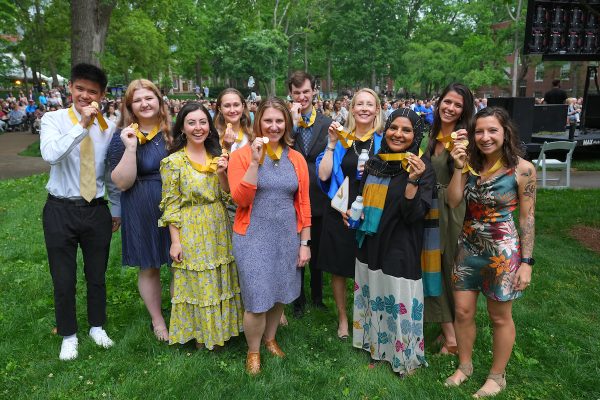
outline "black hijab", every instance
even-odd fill
[[[386,121],[383,138],[379,152],[376,154],[384,154],[393,153],[387,143],[385,136],[390,126],[395,119],[399,117],[404,117],[410,120],[413,127],[414,137],[412,144],[406,151],[418,155],[419,151],[419,147],[423,136],[424,126],[424,120],[415,112],[408,108],[399,108],[390,114]],[[385,161],[378,157],[378,155],[375,155],[369,159],[365,165],[365,171],[369,174],[381,177],[393,177],[405,171],[400,161]]]

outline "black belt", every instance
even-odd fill
[[[89,207],[102,205],[106,205],[108,201],[103,198],[96,198],[89,202],[84,199],[75,199],[59,198],[48,193],[48,201],[50,201],[69,205],[79,207]]]

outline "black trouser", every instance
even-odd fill
[[[103,326],[106,320],[106,297],[105,274],[107,266],[111,236],[111,215],[105,199],[95,199],[89,204],[82,200],[73,200],[59,199],[49,195],[43,211],[43,227],[49,263],[54,289],[55,312],[58,335],[67,336],[77,333],[76,306],[76,297],[77,249],[79,244],[82,250],[87,288],[87,313],[89,326]]]
[[[311,257],[309,265],[310,271],[310,277],[311,299],[312,303],[321,303],[323,299],[323,272],[316,269],[319,251],[319,245],[322,227],[322,217],[311,217]],[[303,268],[301,274],[301,288],[300,295],[294,302],[294,304],[304,306],[306,303],[306,298],[304,292],[304,284],[305,268]]]

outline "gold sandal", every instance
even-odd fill
[[[460,385],[469,379],[473,372],[473,367],[472,363],[469,363],[465,364],[460,364],[458,367],[457,371],[459,371],[464,375],[464,379],[460,379],[457,381],[454,380],[450,377],[447,378],[444,384],[447,387],[456,387]]]
[[[499,389],[493,392],[489,392],[482,389],[479,389],[473,396],[473,398],[479,398],[492,397],[496,395],[502,391],[506,388],[506,383],[505,372],[501,373],[490,373],[487,378],[487,380],[492,380],[498,385]]]

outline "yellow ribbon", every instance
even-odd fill
[[[259,165],[262,165],[264,161],[265,155],[266,153],[273,161],[277,161],[280,160],[283,151],[283,147],[279,144],[276,150],[272,149],[269,143],[265,143],[264,145],[266,151],[263,151],[263,152],[259,161]]]
[[[102,114],[98,103],[94,101],[91,104],[89,104],[98,110],[98,112],[96,116],[97,119],[99,124],[102,131],[105,131],[108,127],[107,123]]]
[[[403,153],[392,153],[378,154],[379,158],[385,161],[400,161],[402,165],[403,169],[410,173],[410,166],[408,163],[408,158],[414,153],[406,152]],[[423,152],[420,148],[418,157],[421,158],[423,154]]]
[[[137,123],[133,123],[130,127],[134,130],[140,144],[142,145],[150,141],[158,134],[159,130],[159,126],[154,127],[147,135],[144,135],[139,129],[139,127]]]
[[[199,163],[194,162],[190,157],[187,151],[187,148],[184,148],[185,155],[192,166],[196,171],[206,173],[206,172],[211,173],[212,173],[216,172],[217,168],[218,157],[213,157],[212,159],[206,160],[208,161],[207,165],[203,165]]]
[[[444,136],[441,132],[437,135],[436,140],[442,143],[447,151],[450,152],[454,147],[457,136],[456,132],[452,132],[450,135]],[[469,141],[465,139],[465,140],[462,141],[465,146],[467,146],[469,142]]]
[[[489,177],[502,168],[504,165],[502,161],[503,160],[502,156],[500,156],[491,168],[485,173],[480,173],[482,179],[487,180],[488,176]]]
[[[307,124],[301,116],[298,122],[298,126],[302,127],[303,128],[308,128],[314,124],[316,118],[317,112],[316,113],[316,109],[313,105],[310,117],[308,122]]]
[[[108,126],[101,114],[97,114],[98,124],[99,122],[100,128],[103,132],[104,131],[108,128]],[[73,108],[69,108],[68,113],[69,116],[73,125],[75,125],[79,123],[79,121],[73,110]],[[86,129],[93,125],[95,117],[93,117],[87,126]]]
[[[351,146],[354,140],[359,140],[357,141],[365,142],[370,139],[371,139],[375,131],[376,130],[372,129],[366,133],[366,134],[359,138],[355,136],[355,130],[351,133],[344,130],[337,130],[338,138],[344,148],[347,149]]]

